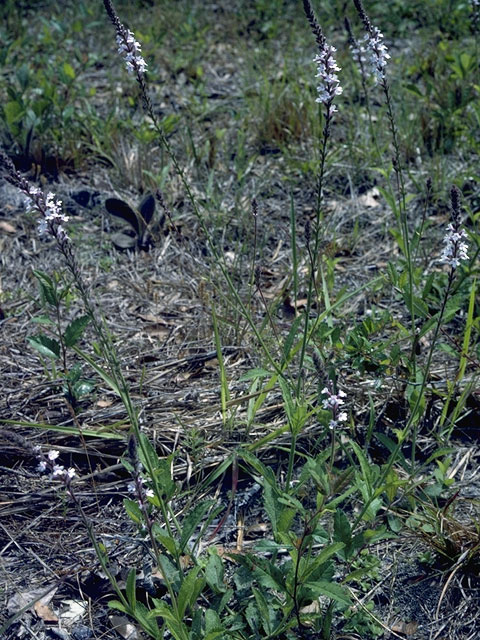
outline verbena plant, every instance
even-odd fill
[[[291,206],[291,279],[295,309],[302,290],[307,292],[304,311],[296,316],[286,336],[278,332],[272,310],[263,297],[260,277],[254,263],[250,276],[250,297],[243,299],[210,229],[204,212],[152,104],[146,78],[147,65],[133,33],[122,24],[110,0],[103,3],[114,27],[118,49],[130,74],[137,80],[143,106],[166,157],[177,176],[208,243],[216,275],[226,287],[231,311],[239,316],[260,350],[258,366],[242,377],[250,386],[248,420],[251,425],[270,392],[279,391],[283,402],[284,425],[260,439],[246,438],[202,484],[206,488],[230,468],[234,502],[240,467],[261,487],[269,532],[250,552],[219,552],[207,534],[222,512],[217,502],[210,498],[199,501],[181,492],[171,476],[171,458],[160,458],[143,430],[112,339],[93,304],[66,227],[68,221],[56,196],[30,184],[2,151],[0,159],[7,180],[22,191],[40,217],[39,231],[52,237],[65,260],[68,276],[83,302],[83,315],[64,326],[61,310],[71,283],[60,289],[57,279],[37,270],[44,305],[52,315],[41,320],[52,335],[39,334],[29,343],[53,363],[60,360],[65,394],[73,408],[88,388],[68,359],[69,349],[119,396],[128,416],[130,431],[124,465],[131,474],[133,499],[124,500],[125,511],[149,545],[149,555],[161,574],[164,594],[150,593],[145,604],[137,599],[137,568],[132,566],[123,589],[110,571],[108,555],[75,493],[75,470],[58,464],[58,451],[36,452],[40,469],[61,480],[83,520],[102,567],[117,597],[109,604],[133,617],[150,637],[159,639],[168,634],[176,640],[201,640],[217,638],[302,638],[313,632],[329,639],[333,625],[376,636],[383,628],[367,609],[363,615],[355,607],[355,587],[374,576],[374,567],[365,552],[371,544],[395,535],[396,526],[388,527],[382,516],[393,502],[416,495],[415,476],[422,463],[417,458],[417,436],[431,390],[430,370],[445,323],[469,300],[457,378],[444,400],[447,407],[453,402],[455,387],[463,381],[475,319],[475,284],[467,277],[478,252],[478,240],[463,228],[461,192],[454,185],[450,192],[451,221],[446,230],[443,253],[437,259],[447,270],[426,273],[419,262],[419,247],[426,230],[425,217],[415,228],[409,218],[406,170],[387,71],[389,56],[380,30],[372,24],[360,0],[353,1],[366,35],[357,40],[350,22],[348,28],[367,103],[373,90],[383,97],[391,144],[387,151],[376,147],[377,161],[385,161],[385,197],[392,211],[392,233],[400,251],[398,260],[389,262],[387,273],[356,289],[333,296],[332,263],[325,248],[330,228],[324,193],[329,155],[335,147],[336,123],[342,89],[335,48],[329,45],[309,0],[303,0],[303,8],[317,48],[315,58],[320,126],[314,218],[306,221],[303,242],[298,242],[298,212]],[[404,419],[392,436],[374,434],[375,414],[373,405],[364,444],[355,438],[353,400],[329,354],[343,343],[346,358],[359,369],[377,359],[379,368],[402,371],[406,411]],[[375,343],[370,336],[382,322],[373,318],[343,336],[340,320],[346,302],[362,291],[388,285],[404,302],[409,322],[399,330],[406,347]],[[147,228],[154,211],[151,197],[140,206],[139,215],[118,198],[107,201],[107,211],[126,220],[137,234],[127,246],[148,248]],[[276,473],[261,460],[261,450],[287,431],[290,437],[285,474]],[[216,313],[212,310],[214,337],[220,367],[222,416],[225,427],[235,428],[235,413],[229,414],[229,392]],[[252,312],[251,291],[256,288],[265,305],[265,324],[259,328]],[[383,465],[371,463],[368,446],[375,436],[388,452]],[[307,451],[298,445],[307,426],[317,424],[318,444]],[[77,346],[88,323],[97,340],[92,353]],[[417,359],[417,345],[428,334],[430,343],[424,360]],[[449,436],[446,408],[438,438]],[[180,516],[174,508],[179,497],[189,501]],[[308,265],[305,279],[300,270],[301,257]],[[371,135],[375,138],[375,124],[369,107]],[[251,205],[255,221],[259,211],[256,201]],[[168,210],[162,193],[158,194],[161,207]],[[477,247],[469,260],[469,241]],[[404,453],[404,445],[411,445],[408,460]],[[441,449],[430,457],[443,457]],[[462,410],[459,401],[454,417]]]

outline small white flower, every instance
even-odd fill
[[[135,483],[133,482],[129,482],[127,486],[127,488],[130,493],[134,493],[136,490]]]
[[[41,460],[38,465],[37,468],[37,469],[39,472],[43,472],[47,469],[46,468],[47,465],[45,460]]]
[[[52,477],[61,476],[63,476],[65,473],[65,469],[63,465],[54,465],[52,472]]]
[[[150,488],[149,488],[145,490],[145,494],[147,498],[153,498],[155,494],[154,495],[154,491]]]
[[[59,451],[57,450],[53,450],[53,449],[48,452],[47,456],[49,460],[53,461],[57,459],[59,455]]]
[[[71,479],[76,476],[76,472],[74,468],[70,467],[65,473],[66,476],[70,479]]]

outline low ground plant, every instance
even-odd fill
[[[479,54],[471,39],[471,51],[411,62],[407,86],[393,86],[388,76],[396,58],[360,0],[350,3],[345,36],[350,56],[331,45],[332,15],[324,30],[310,0],[298,2],[305,33],[311,40],[311,62],[301,88],[281,79],[271,92],[266,84],[252,102],[263,106],[253,135],[258,152],[249,151],[240,131],[233,155],[232,224],[217,229],[211,203],[223,204],[213,176],[230,138],[221,127],[209,132],[201,146],[188,129],[191,155],[184,158],[176,149],[177,119],[159,112],[150,78],[150,64],[135,33],[124,24],[110,0],[103,0],[120,58],[130,77],[127,100],[132,112],[141,105],[144,119],[136,131],[143,145],[151,145],[161,154],[162,167],[143,169],[138,183],[151,186],[136,209],[118,196],[106,199],[106,212],[128,224],[113,243],[135,261],[148,254],[168,231],[181,248],[184,210],[196,221],[210,278],[198,293],[211,318],[210,342],[219,377],[217,401],[224,455],[206,470],[201,468],[203,441],[193,427],[185,439],[185,452],[160,453],[143,421],[149,404],[140,405],[138,394],[149,378],[133,381],[111,324],[97,304],[81,265],[78,221],[74,227],[54,192],[24,177],[25,166],[1,151],[0,161],[6,181],[21,193],[38,222],[38,233],[48,239],[63,259],[63,273],[33,270],[41,293],[34,322],[42,328],[27,341],[42,359],[46,379],[64,396],[85,452],[88,448],[78,414],[100,383],[121,401],[127,434],[121,463],[131,478],[123,507],[142,549],[142,562],[131,564],[123,581],[116,576],[110,555],[85,508],[76,486],[81,472],[63,462],[59,450],[15,437],[49,479],[64,486],[68,507],[77,511],[113,594],[108,606],[129,616],[149,638],[184,640],[337,637],[375,638],[392,629],[378,618],[370,594],[381,579],[375,550],[398,537],[405,524],[440,554],[449,555],[454,545],[454,576],[463,565],[478,573],[478,523],[457,524],[448,511],[456,487],[450,470],[454,431],[479,378],[479,320],[476,281],[479,246],[476,178],[460,175],[453,185],[414,170],[412,137],[418,134],[428,155],[449,153],[478,127],[474,104],[479,90],[472,80]],[[342,253],[332,211],[332,171],[342,167],[337,158],[343,143],[359,162],[370,149],[362,179],[385,201],[389,218],[376,240],[392,243],[390,260],[361,282],[338,281]],[[67,60],[61,65],[63,92],[23,65],[7,88],[9,100],[3,108],[4,130],[24,158],[31,160],[33,139],[43,146],[42,128],[83,126],[75,111],[88,92],[72,95],[76,71]],[[282,274],[282,288],[270,295],[261,259],[267,248],[261,237],[264,186],[247,198],[245,184],[260,156],[282,152],[289,166],[302,171],[310,196],[305,212],[297,204],[291,188],[285,226],[289,228],[288,266]],[[246,549],[243,544],[247,491],[260,498],[264,535]],[[281,3],[255,2],[256,10],[262,17],[261,37],[274,46]],[[249,366],[233,381],[226,364],[229,353],[246,346],[254,353]],[[261,435],[256,428],[271,397],[276,397],[279,419]],[[202,66],[177,58],[190,82],[204,92]],[[341,140],[346,113],[361,104],[364,108],[347,144]],[[215,544],[216,535],[231,524],[237,527],[236,544]],[[443,214],[443,248],[435,240],[431,218],[434,210]],[[413,132],[401,111],[415,99],[419,127]],[[180,455],[188,459],[188,476],[181,483],[172,471]],[[96,119],[88,146],[101,154],[101,124]],[[393,391],[381,407],[374,393],[388,382]],[[294,147],[311,143],[306,161],[295,159]],[[368,385],[367,403],[360,409],[356,386]],[[214,489],[220,480],[229,485],[224,505]],[[350,189],[362,171],[358,166],[344,178]],[[352,228],[351,254],[365,229]],[[239,402],[231,393],[237,381],[244,389]],[[337,29],[343,28],[345,15],[336,7]],[[182,24],[185,41],[196,25]],[[476,29],[466,11],[462,26]],[[363,314],[350,307],[363,298]],[[132,128],[139,122],[139,110],[132,115]],[[12,429],[26,422],[8,419]],[[245,415],[239,416],[238,404],[246,404]],[[103,154],[114,163],[112,148]],[[88,56],[83,69],[95,66]],[[4,632],[17,620],[5,621]],[[194,180],[205,179],[201,191]],[[421,10],[412,1],[411,14]],[[439,380],[438,365],[446,371]]]

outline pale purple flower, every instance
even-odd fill
[[[386,77],[386,72],[387,60],[390,59],[387,48],[383,41],[383,35],[379,29],[372,24],[363,7],[362,0],[353,0],[365,29],[366,34],[358,47],[358,51],[355,55],[366,57],[371,67],[373,77],[376,83],[385,81]]]
[[[316,78],[320,78],[320,83],[317,87],[318,96],[316,102],[324,104],[331,113],[337,111],[336,107],[331,105],[336,96],[341,94],[343,90],[340,86],[339,80],[336,72],[341,70],[336,62],[334,56],[336,49],[325,42],[319,53],[313,60],[317,66],[317,71]]]
[[[451,222],[447,227],[446,234],[444,238],[445,245],[441,256],[440,261],[450,266],[453,272],[463,261],[468,260],[468,245],[464,240],[468,237],[465,231],[461,226],[461,192],[454,184],[450,190],[451,210]]]
[[[153,489],[149,488],[145,490],[145,494],[147,498],[153,498],[155,494],[154,493]]]
[[[343,398],[347,396],[343,391],[339,390],[337,394],[333,394],[327,386],[322,391],[322,395],[327,395],[327,398],[323,400],[323,409],[337,410],[340,406],[344,404]]]
[[[445,245],[440,260],[444,263],[455,269],[464,261],[468,261],[468,244],[463,240],[468,238],[468,237],[464,229],[454,227],[454,226],[451,222],[447,227],[447,232],[444,238]]]
[[[116,41],[118,45],[118,53],[123,56],[125,60],[127,71],[130,73],[136,72],[142,76],[146,70],[147,64],[141,55],[141,45],[136,41],[133,33],[122,25],[121,28],[117,28],[117,32]]]
[[[371,31],[366,34],[363,39],[364,44],[360,46],[364,49],[363,50],[368,56],[368,61],[370,64],[373,76],[377,83],[385,79],[387,60],[390,59],[387,48],[383,41],[383,35],[377,27],[372,27]]]
[[[317,66],[317,72],[316,77],[320,79],[320,83],[317,87],[318,96],[315,101],[325,105],[327,112],[327,120],[329,120],[330,115],[337,111],[336,107],[332,104],[335,97],[343,92],[336,72],[340,70],[335,60],[334,54],[336,50],[333,46],[328,45],[322,30],[315,16],[310,0],[303,0],[304,10],[309,23],[318,46],[318,53],[313,60]]]
[[[340,390],[335,395],[328,386],[322,390],[321,394],[328,397],[323,399],[322,405],[324,409],[331,411],[332,417],[328,425],[330,430],[333,430],[341,426],[341,424],[347,421],[348,417],[347,413],[344,411],[340,411],[340,407],[345,404],[343,398],[346,398],[346,393]]]
[[[45,196],[39,188],[31,185],[22,178],[15,184],[25,193],[26,199],[26,206],[29,206],[40,212],[42,216],[38,223],[37,229],[40,236],[47,233],[53,236],[60,244],[64,244],[69,238],[64,225],[69,221],[70,217],[64,214],[62,210],[62,201],[57,199],[54,193],[50,192]]]
[[[44,200],[44,212],[43,217],[38,224],[38,231],[40,235],[42,235],[47,232],[55,236],[60,240],[68,240],[68,236],[65,229],[61,223],[68,223],[69,217],[62,212],[62,201],[57,199],[53,193],[49,192]],[[35,188],[32,191],[32,195],[34,199],[43,196],[40,196],[41,191]]]
[[[65,474],[65,469],[63,465],[54,465],[52,471],[52,477],[60,476],[64,476]]]

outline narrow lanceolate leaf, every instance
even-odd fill
[[[57,341],[42,334],[41,335],[26,338],[31,346],[41,354],[50,358],[57,359],[60,355],[60,346]]]
[[[333,600],[349,605],[352,603],[348,592],[340,585],[322,580],[305,584],[304,586],[310,593],[310,595],[314,600],[320,596],[325,596]]]
[[[129,573],[127,578],[126,585],[126,591],[127,599],[129,603],[133,610],[135,610],[136,604],[136,572],[135,568],[132,568]]]
[[[125,510],[130,518],[134,523],[139,525],[143,523],[143,515],[138,503],[132,500],[125,498],[123,502]]]
[[[212,505],[215,502],[211,500],[206,500],[197,504],[189,513],[183,522],[182,533],[180,540],[180,550],[182,553],[190,538],[195,532],[197,528]]]
[[[193,607],[205,583],[205,579],[201,576],[197,576],[201,570],[201,566],[196,566],[187,574],[182,583],[177,600],[178,613],[179,617],[183,617],[188,609]]]
[[[54,283],[50,277],[46,274],[41,271],[37,270],[33,270],[33,274],[37,279],[41,289],[42,294],[47,303],[54,307],[57,306],[58,302],[59,302]]]
[[[64,335],[64,342],[67,347],[71,347],[75,345],[82,335],[86,327],[90,320],[89,316],[85,315],[76,319],[69,324],[66,329]]]

